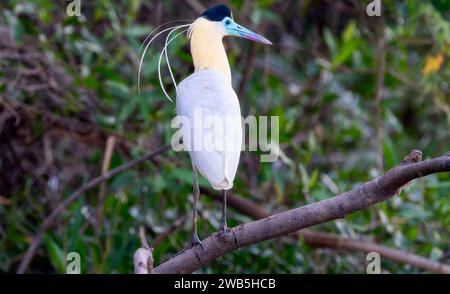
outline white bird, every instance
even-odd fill
[[[176,105],[177,116],[181,118],[181,131],[183,143],[189,152],[191,158],[193,171],[193,195],[194,199],[192,236],[191,241],[192,246],[199,245],[204,249],[203,245],[197,234],[197,209],[199,197],[198,172],[207,179],[214,189],[223,191],[223,201],[220,231],[227,232],[226,212],[227,190],[232,188],[239,161],[242,144],[242,135],[241,112],[238,98],[232,87],[232,76],[225,49],[222,42],[225,36],[235,36],[244,38],[264,44],[272,44],[269,40],[234,22],[231,10],[225,5],[221,4],[208,9],[191,24],[182,25],[164,30],[151,39],[145,48],[141,61],[141,66],[145,52],[150,44],[157,36],[165,31],[171,30],[166,39],[166,45],[162,51],[160,57],[165,53],[171,75],[177,90]],[[177,88],[167,57],[167,47],[178,35],[170,39],[170,35],[179,28],[187,29],[190,40],[190,47],[195,69],[194,73],[182,81]],[[163,87],[164,94],[171,100],[167,93]]]
[[[193,168],[193,194],[194,198],[193,225],[191,244],[203,246],[197,234],[197,208],[199,196],[198,177],[197,171],[206,178],[214,189],[223,191],[223,200],[222,217],[220,229],[223,233],[227,230],[226,213],[226,204],[227,190],[232,188],[239,161],[242,144],[242,136],[241,113],[238,97],[232,87],[232,76],[222,39],[227,36],[236,36],[245,38],[265,44],[272,44],[269,40],[257,34],[234,22],[231,11],[226,5],[221,4],[206,10],[189,28],[190,45],[195,71],[192,75],[182,81],[178,87],[176,105],[177,115],[188,118],[190,124],[182,130],[184,144],[189,137],[189,151]],[[205,150],[205,137],[211,138],[213,150]],[[202,150],[196,151],[196,143],[203,140]],[[205,122],[207,117],[213,117],[211,125]],[[203,120],[198,119],[199,114]]]

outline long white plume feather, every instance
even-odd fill
[[[166,60],[167,65],[176,91],[178,91],[177,86],[170,64],[167,53],[167,48],[170,43],[178,37],[184,33],[188,31],[188,29],[186,29],[179,33],[169,40],[171,34],[180,28],[175,28],[167,35],[165,45],[162,51],[161,51],[158,63],[158,75],[161,87],[166,97],[172,102],[174,102],[173,101],[166,91],[162,80],[161,71],[161,66],[162,58],[163,54],[165,54]]]
[[[151,38],[149,42],[146,45],[141,58],[140,60],[138,72],[138,92],[140,95],[140,80],[143,62],[146,53],[149,47],[154,40],[159,36],[165,32],[170,31],[172,32],[181,28],[189,27],[192,25],[190,24],[184,24],[186,25],[175,26],[165,29],[161,31]],[[167,46],[167,44],[171,42],[170,40],[168,43],[166,38],[166,43],[165,47],[162,52],[164,52]],[[167,94],[164,88],[163,87],[163,91],[168,98],[172,101],[168,95]],[[171,73],[172,79],[174,80],[172,72]],[[161,77],[160,79],[160,84],[161,82]],[[178,36],[182,34],[177,35]]]
[[[138,51],[138,55],[140,53],[142,49],[145,45],[147,41],[153,33],[165,26],[169,24],[172,24],[178,22],[189,22],[191,23],[195,20],[173,20],[175,21],[171,21],[164,23],[157,27],[147,35],[143,42]]]

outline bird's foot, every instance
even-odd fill
[[[198,245],[204,250],[202,251],[206,251],[206,250],[202,242],[199,238],[197,234],[194,234],[191,239],[190,246],[192,248]]]
[[[229,230],[230,232],[230,227],[229,229],[226,223],[222,223],[219,228],[219,232],[220,234],[224,234],[228,232]]]

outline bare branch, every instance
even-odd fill
[[[134,266],[134,270],[135,274],[147,274],[152,273],[153,263],[153,250],[152,248],[148,248],[140,247],[135,253],[133,257]]]
[[[314,247],[324,247],[336,249],[341,249],[367,252],[365,253],[375,252],[379,253],[383,258],[391,259],[393,261],[408,264],[415,267],[437,273],[450,274],[450,265],[448,265],[430,260],[426,258],[400,250],[386,247],[369,241],[348,239],[332,234],[320,232],[315,232],[307,230],[301,230],[300,234],[308,244]]]
[[[217,233],[203,240],[205,250],[199,247],[187,249],[155,268],[152,273],[190,273],[200,268],[215,259],[227,253],[236,249],[291,233],[307,227],[343,217],[354,212],[361,210],[388,199],[397,194],[404,185],[415,179],[435,173],[450,171],[450,152],[440,157],[420,162],[421,152],[414,149],[402,162],[383,175],[352,190],[331,198],[267,217],[263,219],[240,225],[223,234]]]
[[[385,30],[384,17],[379,17],[379,21],[377,22],[378,32],[379,37],[378,37],[376,49],[377,55],[377,71],[376,78],[375,101],[375,120],[376,142],[376,154],[377,166],[380,174],[384,171],[383,156],[383,144],[382,137],[383,133],[382,116],[382,104],[381,106],[382,94],[384,85],[386,62],[385,35],[384,30]]]
[[[176,230],[181,226],[187,221],[188,217],[187,215],[184,215],[179,218],[171,225],[164,231],[155,238],[152,243],[151,242],[153,248],[156,248],[160,243],[162,241],[168,237]]]
[[[430,260],[426,258],[397,249],[390,248],[365,240],[358,240],[347,238],[334,234],[304,229],[298,232],[292,237],[301,238],[308,244],[313,247],[320,248],[324,247],[339,250],[361,251],[366,253],[377,252],[384,258],[397,262],[406,264],[432,272],[439,273],[450,274],[450,265],[448,265]],[[257,219],[261,219],[269,216],[270,214],[265,208],[250,200],[245,199],[229,194],[228,197],[228,204],[246,215],[251,216]],[[218,193],[210,193],[210,190],[203,193],[220,201],[222,196]]]
[[[98,202],[96,212],[95,229],[95,233],[98,235],[100,227],[103,220],[103,212],[105,199],[106,189],[106,182],[102,182],[100,186],[98,198]],[[104,175],[108,172],[110,165],[115,146],[116,142],[116,137],[112,135],[107,138],[106,145],[103,159],[102,168],[102,175]]]
[[[153,267],[153,248],[150,248],[148,244],[144,225],[139,228],[139,234],[141,242],[141,247],[135,252],[133,256],[134,270],[135,274],[151,274]]]
[[[148,244],[147,240],[146,231],[144,226],[140,226],[139,229],[139,235],[141,243],[141,247],[149,249],[151,247]]]

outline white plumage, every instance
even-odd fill
[[[216,70],[206,69],[194,73],[179,84],[176,103],[177,115],[187,118],[189,123],[185,123],[182,127],[183,144],[189,144],[188,148],[193,165],[210,183],[215,190],[228,190],[232,188],[239,161],[242,142],[242,134],[241,115],[239,101],[236,94],[224,75]],[[207,145],[211,141],[217,144]]]

